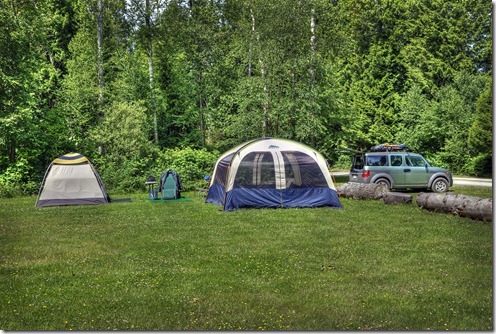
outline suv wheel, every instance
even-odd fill
[[[381,178],[377,180],[374,182],[375,184],[384,185],[389,191],[391,187],[391,186],[390,182],[386,179],[385,178]]]
[[[432,191],[436,192],[437,193],[446,192],[448,189],[449,188],[448,183],[445,179],[441,178],[436,178],[438,179],[435,179],[431,187]]]

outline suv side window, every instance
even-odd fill
[[[402,164],[402,156],[400,155],[391,155],[390,158],[391,162],[391,166],[401,166]]]
[[[422,157],[418,156],[406,156],[406,160],[408,165],[412,167],[424,167],[426,163],[424,159]]]
[[[375,156],[367,156],[367,166],[386,166],[388,165],[387,156],[377,156],[373,155]]]

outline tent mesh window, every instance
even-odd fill
[[[215,178],[215,183],[222,187],[223,188],[225,187],[228,174],[229,167],[231,162],[234,155],[234,153],[232,153],[224,158],[220,161],[218,162],[217,167]]]
[[[286,188],[296,188],[319,187],[328,187],[327,182],[317,162],[311,157],[301,152],[294,152],[286,151],[281,153],[284,158],[286,181]]]
[[[254,187],[271,188],[275,188],[275,174],[274,161],[271,153],[265,152],[252,152],[245,156],[241,162],[238,168],[234,182],[234,188],[250,188]]]

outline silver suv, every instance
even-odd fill
[[[395,189],[418,188],[429,189],[435,192],[446,192],[453,184],[452,173],[448,170],[443,168],[433,167],[428,163],[422,155],[408,152],[369,152],[355,155],[349,176],[349,181],[351,182],[384,184],[388,189]]]

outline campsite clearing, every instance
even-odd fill
[[[278,330],[356,330],[369,329],[392,330],[493,330],[492,277],[492,224],[424,211],[413,205],[386,206],[380,201],[358,201],[342,199],[343,209],[318,208],[308,209],[253,209],[224,212],[190,192],[185,194],[191,202],[150,203],[144,193],[131,195],[132,201],[103,205],[34,208],[35,197],[0,199],[0,328],[6,330],[127,330],[174,330],[221,329]]]

